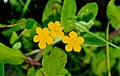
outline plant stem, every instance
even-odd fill
[[[40,49],[37,49],[30,52],[25,54],[27,56],[28,56],[38,53],[44,51]]]
[[[20,2],[23,7],[25,4],[23,1],[24,0],[19,0],[19,2]],[[28,9],[27,10],[30,14],[30,10]]]
[[[82,30],[83,30],[88,33],[101,40],[104,42],[109,44],[114,47],[118,49],[120,49],[119,47],[106,40],[98,36],[91,32],[86,29],[87,28],[82,26],[84,25],[76,24],[76,26]]]
[[[23,24],[27,22],[29,20],[24,20],[24,21],[16,23],[17,24],[6,25],[0,26],[0,28],[7,28],[15,26],[19,24]]]
[[[110,44],[106,43],[106,49],[107,61],[107,66],[108,72],[108,76],[112,76],[111,75],[110,62],[110,60],[109,49],[109,45]],[[109,40],[109,22],[108,22],[106,30],[106,40]]]
[[[31,1],[32,0],[27,0],[25,4],[21,14],[20,17],[21,19],[23,17],[26,12]]]

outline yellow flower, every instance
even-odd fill
[[[49,45],[53,43],[53,40],[51,36],[50,35],[49,29],[48,28],[44,28],[42,29],[39,27],[36,28],[36,33],[39,35],[35,35],[33,39],[34,42],[39,42],[38,46],[42,49],[44,49],[46,47],[46,43]]]
[[[76,32],[73,31],[69,33],[69,37],[67,36],[63,36],[62,39],[63,43],[64,43],[68,44],[65,46],[65,50],[68,52],[72,51],[73,48],[75,52],[80,52],[81,51],[81,47],[80,44],[83,44],[84,40],[84,38],[82,37],[77,37],[77,36]]]
[[[48,23],[48,28],[51,30],[50,33],[51,34],[53,38],[55,38],[59,36],[61,37],[65,35],[64,34],[62,30],[63,30],[63,28],[58,20],[57,22],[56,20],[55,24],[52,22]]]

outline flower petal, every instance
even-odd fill
[[[57,35],[55,31],[56,30],[51,30],[50,33],[53,38],[55,38]]]
[[[56,30],[54,31],[62,31],[63,29],[63,27],[56,25],[54,29]]]
[[[63,43],[69,43],[70,39],[68,36],[63,36],[62,39]]]
[[[76,40],[78,44],[83,44],[84,42],[84,38],[82,37],[78,37]]]
[[[36,33],[40,35],[42,30],[40,27],[37,27],[36,29]]]
[[[63,27],[60,27],[59,30],[62,31],[63,29]]]
[[[77,43],[74,47],[74,51],[76,52],[80,52],[81,50],[81,46],[78,44]]]
[[[64,32],[63,31],[60,31],[56,33],[61,37],[65,36],[64,35]]]
[[[34,43],[35,42],[39,42],[40,40],[40,36],[39,35],[35,35],[33,38]]]
[[[46,47],[46,43],[42,41],[40,41],[38,45],[40,48],[40,49],[44,49]]]
[[[69,33],[70,38],[77,38],[77,33],[73,31]]]
[[[73,46],[69,44],[68,43],[65,47],[65,50],[68,52],[72,51]]]
[[[48,45],[52,44],[53,42],[53,38],[50,36],[48,36],[46,41]]]
[[[60,26],[62,24],[58,21],[55,21],[55,25]]]
[[[48,23],[48,28],[50,29],[54,29],[55,25],[53,22],[49,22],[51,23]]]
[[[49,35],[49,29],[47,28],[43,28],[42,33],[46,35]]]

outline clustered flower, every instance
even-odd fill
[[[81,48],[80,44],[83,44],[84,42],[84,38],[79,36],[77,36],[77,33],[73,31],[72,30],[69,34],[69,36],[64,35],[64,32],[62,31],[63,29],[63,27],[62,27],[60,22],[59,21],[55,21],[55,23],[52,22],[48,23],[48,28],[46,28],[46,27],[42,29],[43,28],[37,27],[36,30],[37,35],[34,36],[33,41],[35,42],[39,42],[38,45],[41,49],[43,49],[48,45],[54,44],[53,43],[55,38],[57,38],[61,37],[62,38],[62,42],[68,45],[65,46],[65,50],[68,52],[72,51],[74,49],[75,52],[80,52]]]

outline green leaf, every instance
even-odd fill
[[[61,23],[64,28],[64,30],[63,28],[64,32],[68,32],[72,30],[73,30],[73,26],[75,25],[72,25],[72,24],[68,22],[68,20],[71,21],[73,21],[76,13],[76,4],[75,0],[64,0],[64,3],[62,8],[61,17]]]
[[[116,6],[114,2],[116,0],[112,0],[108,3],[107,10],[107,16],[110,21],[111,24],[113,28],[120,28],[120,6]]]
[[[34,44],[32,40],[28,40],[28,38],[24,37],[22,37],[21,40],[23,47],[27,50],[32,50],[33,44]]]
[[[38,27],[38,23],[36,21],[33,26],[29,29],[26,29],[24,32],[23,36],[26,37],[32,38],[36,33],[36,28]],[[40,25],[39,25],[40,27],[42,26]]]
[[[97,38],[96,38],[93,36],[87,33],[86,32],[83,36],[84,38],[84,45],[91,46],[98,46],[96,47],[101,46],[105,46],[106,44],[106,43]],[[102,32],[96,32],[95,34],[103,38],[105,38],[105,34]]]
[[[60,4],[62,4],[62,0],[48,0],[48,1],[46,5],[44,10],[42,19],[43,25],[44,26],[46,27],[49,22],[52,21],[59,21],[60,20],[61,6]]]
[[[8,30],[4,30],[1,32],[4,36],[9,37],[10,37],[12,33],[12,29],[6,29]]]
[[[22,6],[19,2],[18,0],[9,0],[9,2],[12,8],[17,11],[20,12],[22,8]]]
[[[92,26],[94,24],[93,20],[89,20],[89,22],[80,21],[76,23],[80,24],[78,25],[83,27],[86,28],[86,30],[89,30]],[[78,29],[82,32],[86,32],[84,30]]]
[[[15,65],[22,64],[24,62],[25,58],[25,57],[19,50],[15,50],[8,47],[1,43],[0,44],[0,63],[5,63],[3,64],[7,63]]]
[[[101,41],[101,40],[94,37],[84,37],[85,43],[84,41],[84,45],[89,46],[105,46],[107,44],[105,42]]]
[[[22,46],[21,42],[18,42],[14,44],[12,48],[18,50],[16,49],[20,49]]]
[[[0,76],[4,76],[4,64],[0,64]]]
[[[64,69],[65,65],[65,64],[67,61],[67,56],[63,50],[59,48],[56,47],[52,48],[52,46],[48,46],[44,51],[43,60],[42,65],[43,63],[43,69],[45,76],[58,76],[60,72]]]
[[[43,71],[42,73],[42,68],[41,68],[39,69],[38,69],[35,76],[44,76]]]
[[[28,21],[26,23],[26,28],[29,29],[34,25],[35,21],[34,19],[30,18],[28,18]]]
[[[32,67],[28,69],[27,76],[35,76],[36,71],[34,67]]]
[[[16,32],[14,31],[13,30],[10,40],[10,44],[14,44],[15,42],[18,38],[18,36]]]
[[[120,67],[119,69],[120,65],[120,60],[117,66],[117,69],[120,73]]]
[[[59,74],[59,75],[56,76],[72,76],[68,71],[67,69],[63,69]]]
[[[17,31],[21,30],[25,28],[26,19],[24,18],[23,18],[19,20],[15,23],[16,25],[11,28],[13,31]]]
[[[94,2],[92,3],[88,3],[80,9],[80,10],[77,15],[78,18],[80,18],[80,20],[87,22],[90,20],[95,20],[96,16],[98,12],[98,7],[96,3]]]
[[[94,73],[95,74],[98,76],[99,74],[99,76],[103,76],[104,75],[102,74],[107,72],[107,68],[106,64],[107,66],[106,61],[106,55],[104,51],[105,50],[101,50],[101,51],[94,55],[91,62],[92,70]],[[103,68],[104,68],[104,69],[103,70]]]

